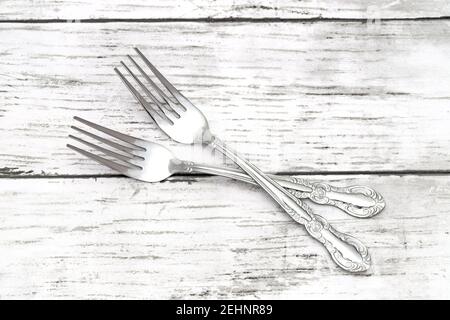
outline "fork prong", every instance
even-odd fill
[[[178,119],[180,116],[174,109],[158,100],[151,92],[141,81],[123,61],[120,62],[122,65],[137,83],[146,94],[157,106],[161,112],[165,113],[164,110],[173,113]]]
[[[130,161],[134,159],[139,160],[134,158],[139,158],[142,160],[145,158],[141,157],[135,157],[118,153],[102,147],[93,143],[89,142],[85,140],[69,134],[69,138],[73,139],[83,144],[91,147],[105,154],[113,157],[132,167],[136,167],[137,168],[142,169],[142,167],[131,162]]]
[[[138,48],[134,48],[144,62],[151,70],[158,79],[181,105],[185,108],[186,108],[186,104],[187,105],[191,107],[195,107],[188,99],[181,94],[181,92],[176,89],[158,70],[144,55]]]
[[[138,144],[145,142],[141,139],[130,136],[111,129],[105,127],[84,119],[77,116],[74,116],[74,120],[78,121],[90,127],[102,132],[127,143],[138,149],[145,150],[145,148],[141,145]]]
[[[121,151],[131,156],[135,155],[132,153],[136,151],[137,150],[132,148],[109,140],[92,133],[82,129],[75,126],[71,126],[71,128],[83,134],[92,138],[105,144]]]
[[[165,100],[169,99],[169,98],[164,91],[161,90],[154,82],[150,77],[140,66],[130,55],[126,55],[129,59],[134,65],[145,79],[149,82],[158,94],[159,96]]]
[[[97,155],[79,148],[70,144],[65,145],[71,149],[81,154],[102,164],[127,176],[131,169],[132,170],[136,170],[137,169],[132,169],[126,166],[117,163],[108,159],[106,159]]]
[[[170,123],[171,124],[173,124],[172,120],[169,119],[162,111],[154,109],[142,96],[133,86],[120,71],[116,68],[114,68],[114,70],[118,75],[122,81],[136,99],[144,108],[150,116],[155,122],[162,121],[166,121]]]
[[[132,77],[144,91],[148,96],[158,107],[162,107],[162,105],[161,103],[140,80],[131,70],[123,61],[120,61],[121,64],[125,69]]]
[[[129,54],[128,57],[139,71],[143,77],[147,80],[152,88],[158,93],[159,97],[163,99],[166,104],[162,104],[166,110],[170,111],[171,112],[178,118],[180,118],[180,115],[175,109],[176,104],[169,98],[165,92],[160,89],[160,88],[150,77],[139,65]],[[135,76],[135,79],[139,82],[146,92],[150,92],[149,91],[139,80],[137,80]],[[180,104],[179,105],[185,112],[186,108]]]

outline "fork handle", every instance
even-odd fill
[[[371,261],[368,250],[361,241],[349,235],[340,232],[335,229],[322,217],[313,213],[310,208],[257,168],[223,143],[218,138],[214,138],[210,145],[216,149],[238,165],[243,170],[275,200],[295,221],[305,226],[308,233],[325,247],[337,265],[349,272],[358,272],[365,271],[370,267]]]
[[[359,218],[369,218],[374,216],[381,212],[385,207],[385,202],[383,196],[373,189],[366,186],[355,185],[344,187],[338,187],[322,182],[312,182],[305,179],[294,177],[282,177],[278,176],[277,179],[283,187],[290,189],[294,189],[293,194],[298,198],[307,198],[318,204],[324,204],[337,207],[352,216]],[[308,187],[312,191],[306,192],[295,187],[298,186]]]
[[[271,178],[285,188],[298,199],[309,199],[318,204],[323,204],[337,207],[348,214],[358,218],[369,218],[381,212],[385,206],[385,202],[381,194],[370,188],[365,186],[358,186],[338,187],[322,182],[312,182],[305,179],[287,176],[287,177],[268,174],[266,175]],[[253,179],[246,174],[238,170],[230,168],[224,168],[198,164],[191,162],[186,162],[185,165],[188,171],[218,175],[253,184],[257,184]]]

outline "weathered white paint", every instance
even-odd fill
[[[0,19],[5,20],[38,19],[96,19],[100,18],[141,19],[161,19],[180,18],[187,19],[210,18],[293,18],[298,19],[321,18],[355,18],[360,19],[442,17],[450,14],[450,7],[447,0],[431,0],[427,1],[415,0],[372,0],[368,1],[354,0],[339,1],[327,0],[258,0],[217,0],[213,1],[203,0],[154,0],[150,1],[140,0],[116,0],[90,1],[86,0],[70,1],[42,0],[2,0],[0,4]]]
[[[449,298],[450,228],[450,181],[447,176],[315,176],[337,184],[369,184],[384,194],[388,205],[383,213],[372,219],[364,220],[351,218],[332,208],[314,206],[315,211],[328,217],[335,227],[359,237],[370,247],[374,268],[368,276],[349,275],[336,267],[321,246],[308,237],[302,228],[294,223],[258,188],[219,178],[203,178],[154,184],[142,183],[125,178],[73,179],[0,179],[0,199],[9,199],[0,203],[0,298],[302,298]]]
[[[0,56],[0,135],[2,143],[0,154],[0,172],[7,175],[28,174],[98,174],[110,172],[98,165],[75,154],[65,147],[73,115],[79,115],[134,135],[166,143],[167,139],[150,121],[149,117],[135,101],[112,70],[137,44],[168,77],[205,112],[214,131],[241,151],[264,170],[297,172],[301,171],[446,170],[450,165],[448,152],[450,129],[447,119],[450,115],[450,67],[447,62],[450,52],[449,27],[441,21],[396,21],[373,26],[354,22],[242,24],[170,23],[38,24],[0,24],[1,51]]]

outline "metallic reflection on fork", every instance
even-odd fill
[[[177,159],[171,151],[159,144],[126,135],[75,116],[75,120],[118,139],[120,142],[131,143],[145,148],[145,151],[141,149],[125,149],[123,145],[119,146],[111,141],[74,126],[75,130],[119,150],[114,153],[109,150],[72,135],[70,137],[84,144],[101,151],[119,161],[128,161],[141,167],[145,165],[146,169],[145,173],[139,170],[127,172],[118,170],[118,163],[104,158],[102,163],[119,172],[140,180],[148,182],[159,182],[174,174],[202,173],[222,176],[249,183],[256,184],[253,179],[240,171],[230,168],[219,167],[196,163]],[[366,187],[355,186],[347,187],[335,187],[322,182],[311,182],[305,179],[295,177],[268,175],[299,199],[309,199],[319,204],[327,204],[334,205],[353,216],[360,217],[369,217],[363,213],[376,211],[376,205],[380,202],[376,202],[377,196],[376,192]],[[334,193],[336,197],[342,200],[327,203],[323,200],[327,190],[334,190],[329,193]],[[375,196],[357,197],[360,195],[349,191],[359,188]],[[91,158],[95,159],[96,155],[83,153]],[[81,152],[77,147],[71,146],[71,148]],[[345,202],[346,195],[351,202]],[[340,192],[335,190],[345,190]],[[138,155],[139,157],[130,158]],[[126,154],[116,153],[123,152]]]
[[[367,249],[363,243],[355,238],[336,230],[322,217],[313,213],[307,205],[295,197],[276,182],[211,133],[207,120],[201,111],[196,107],[169,82],[150,62],[137,48],[137,53],[145,64],[164,87],[159,87],[133,58],[129,57],[131,62],[150,86],[151,91],[131,70],[126,64],[122,62],[123,66],[140,89],[135,88],[127,78],[116,68],[116,72],[133,95],[145,109],[162,131],[174,140],[181,143],[208,145],[217,150],[233,161],[259,185],[297,222],[303,225],[310,236],[319,241],[329,253],[337,265],[350,272],[359,272],[367,270],[370,266],[371,260]],[[141,90],[147,98],[142,95]]]

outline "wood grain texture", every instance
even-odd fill
[[[450,299],[448,280],[450,273],[450,217],[447,212],[450,205],[450,182],[447,176],[373,176],[315,176],[338,185],[367,184],[383,193],[388,205],[385,211],[374,219],[352,219],[334,208],[314,206],[316,212],[328,217],[335,226],[362,239],[370,248],[373,260],[373,269],[370,274],[357,276],[348,274],[336,267],[325,251],[256,187],[219,178],[202,178],[153,184],[142,183],[125,178],[73,179],[1,179],[0,197],[11,201],[0,201],[0,289],[0,298],[272,298],[374,298],[378,299],[399,298]]]
[[[205,112],[215,133],[243,152],[256,164],[273,172],[350,171],[447,170],[450,165],[448,152],[450,131],[447,121],[450,115],[450,69],[447,59],[450,54],[449,26],[443,22],[429,21],[402,21],[371,25],[343,22],[245,24],[170,23],[52,24],[1,24],[0,29],[1,48],[0,71],[0,174],[10,176],[23,175],[102,174],[111,172],[92,162],[81,158],[65,147],[73,116],[78,115],[137,136],[165,143],[167,139],[150,121],[149,117],[133,99],[112,70],[137,44],[171,81]]]
[[[423,1],[417,0],[390,0],[372,1],[350,0],[343,1],[321,0],[288,0],[284,1],[274,0],[265,1],[239,0],[218,0],[214,1],[202,0],[184,0],[180,1],[156,0],[149,1],[141,0],[129,0],[89,1],[85,0],[71,1],[41,0],[2,0],[0,4],[0,20],[45,19],[112,19],[116,18],[125,19],[194,19],[209,18],[213,19],[222,18],[290,18],[299,19],[322,18],[336,18],[355,19],[440,17],[450,14],[450,7],[447,0],[438,0]]]

